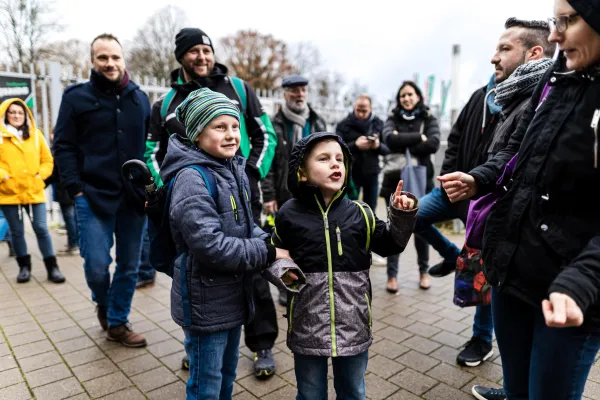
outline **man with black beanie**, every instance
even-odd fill
[[[175,37],[175,55],[181,67],[171,72],[171,90],[154,104],[146,144],[145,160],[159,186],[163,184],[160,178],[160,167],[167,151],[168,138],[174,133],[185,139],[185,128],[175,117],[175,110],[191,92],[204,87],[223,94],[232,100],[241,110],[240,132],[241,136],[240,154],[247,158],[246,171],[251,187],[250,200],[254,220],[259,226],[262,207],[260,203],[259,181],[265,178],[271,166],[277,143],[277,137],[269,118],[252,88],[240,78],[228,76],[228,67],[215,61],[213,42],[207,34],[198,28],[184,28]],[[258,272],[246,279],[252,279],[252,283],[255,312],[255,319],[244,327],[245,341],[248,348],[254,352],[254,362],[255,376],[260,379],[267,379],[275,373],[275,366],[272,351],[278,332],[276,310],[271,296],[269,284]],[[140,271],[139,280],[144,279],[143,275],[154,271]],[[187,356],[183,362],[183,367],[187,368]]]

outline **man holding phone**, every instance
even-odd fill
[[[352,168],[352,181],[356,189],[353,197],[357,198],[362,187],[363,193],[363,201],[369,205],[375,213],[378,197],[378,175],[380,171],[379,160],[379,155],[389,154],[389,148],[379,140],[382,133],[384,122],[372,113],[372,102],[370,96],[362,94],[355,99],[353,112],[338,124],[335,132],[342,137],[349,147],[354,157]]]

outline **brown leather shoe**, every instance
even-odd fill
[[[144,347],[148,344],[143,336],[132,331],[130,324],[123,324],[118,326],[113,327],[109,327],[107,334],[107,340],[112,341],[118,342],[127,347]]]
[[[96,306],[96,312],[98,320],[103,330],[106,331],[108,328],[107,314],[107,310],[106,309],[99,306]]]

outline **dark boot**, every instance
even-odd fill
[[[48,280],[55,283],[61,283],[65,282],[65,278],[60,271],[57,264],[56,257],[52,255],[51,257],[47,257],[43,260],[47,270],[48,274]]]
[[[113,327],[109,327],[107,333],[107,340],[112,341],[118,342],[127,347],[145,347],[147,343],[143,335],[133,332],[129,323]]]
[[[24,283],[30,281],[31,263],[31,255],[24,255],[26,256],[16,257],[19,267],[19,273],[17,277],[17,283]]]

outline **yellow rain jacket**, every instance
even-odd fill
[[[37,204],[45,202],[46,198],[44,191],[45,185],[44,180],[52,174],[53,168],[53,158],[42,132],[36,128],[32,113],[21,99],[9,99],[0,104],[0,205]],[[23,104],[27,112],[27,120],[30,136],[27,140],[21,140],[10,131],[5,122],[5,115],[8,108],[13,102],[19,102]],[[9,179],[2,181],[4,177]]]

